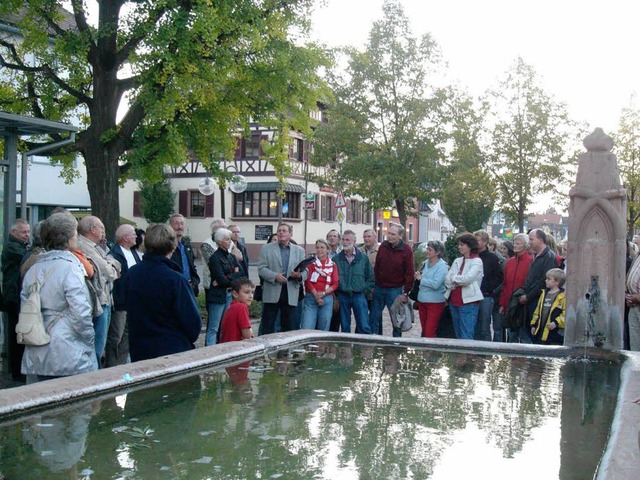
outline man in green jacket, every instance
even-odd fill
[[[17,219],[14,223],[10,233],[4,245],[1,258],[3,278],[2,283],[4,302],[4,308],[7,313],[8,321],[8,354],[9,364],[13,380],[18,381],[25,381],[25,377],[20,372],[24,346],[17,343],[17,336],[15,330],[18,321],[20,306],[20,293],[21,287],[20,264],[29,247],[30,225],[25,219]]]
[[[351,313],[353,309],[356,322],[356,333],[371,334],[367,302],[367,296],[372,291],[375,284],[373,269],[367,256],[355,248],[356,235],[352,230],[346,230],[342,237],[342,251],[332,259],[338,265],[339,283],[337,294],[340,305],[341,327],[342,332],[349,333],[351,329]]]

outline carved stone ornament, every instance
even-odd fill
[[[583,140],[583,144],[588,152],[610,152],[613,147],[613,140],[609,135],[605,134],[602,128],[598,127],[590,134]]]

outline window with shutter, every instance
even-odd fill
[[[135,191],[133,194],[133,216],[138,217],[142,217],[141,200],[141,195],[139,191]]]
[[[178,192],[179,204],[179,213],[184,216],[187,217],[189,216],[189,204],[188,206],[189,198],[189,192],[186,190],[182,190]]]

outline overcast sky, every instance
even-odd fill
[[[412,23],[414,35],[430,32],[440,46],[452,76],[473,95],[480,95],[495,83],[520,55],[541,77],[543,88],[557,100],[566,103],[574,120],[587,122],[593,128],[600,125],[608,134],[617,129],[622,107],[629,105],[631,95],[640,87],[640,64],[638,60],[640,45],[640,2],[633,0],[609,0],[605,2],[565,0],[539,0],[535,2],[523,0],[403,0],[405,11]],[[326,6],[317,5],[313,18],[314,28],[311,36],[331,46],[347,45],[364,46],[373,21],[382,18],[382,0],[326,0]]]

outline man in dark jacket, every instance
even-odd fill
[[[483,264],[483,276],[481,284],[481,290],[484,297],[480,304],[476,326],[475,336],[475,340],[492,341],[491,327],[494,302],[494,298],[496,293],[502,285],[504,274],[498,256],[493,252],[488,249],[489,240],[490,238],[488,232],[484,230],[479,230],[473,233],[478,243],[478,252]],[[502,329],[500,325],[500,337]],[[493,334],[497,335],[498,331]]]
[[[352,309],[356,322],[356,333],[371,334],[368,310],[367,297],[372,290],[375,284],[373,269],[367,257],[355,247],[356,235],[352,230],[346,230],[342,237],[342,251],[332,259],[338,267],[339,279],[339,285],[337,294],[340,305],[341,327],[342,332],[349,333],[351,329],[351,315]]]
[[[20,293],[21,287],[20,264],[29,247],[30,225],[25,219],[17,219],[14,223],[10,233],[4,245],[1,258],[3,278],[2,282],[4,302],[4,307],[8,317],[7,333],[9,341],[8,359],[13,380],[20,381],[25,381],[24,376],[20,373],[22,357],[24,352],[24,345],[18,344],[15,329],[18,321],[20,306]]]
[[[520,337],[521,343],[532,343],[528,326],[531,320],[539,298],[545,286],[545,280],[547,271],[553,268],[557,268],[557,261],[555,253],[546,245],[547,237],[544,231],[540,229],[534,229],[529,232],[529,245],[535,256],[529,269],[525,283],[523,287],[525,293],[519,297],[519,302],[527,307],[527,322],[521,331]]]
[[[400,224],[390,223],[387,230],[387,240],[380,245],[374,267],[375,285],[370,316],[370,321],[372,333],[382,334],[382,313],[385,306],[390,309],[396,298],[400,296],[402,302],[408,302],[408,294],[413,286],[415,269],[412,249],[402,239],[404,229]],[[400,329],[393,328],[393,337],[400,337],[402,333]]]
[[[176,234],[178,243],[177,247],[170,259],[177,264],[190,285],[194,295],[197,298],[199,291],[200,278],[194,263],[194,254],[189,240],[184,238],[185,224],[184,216],[178,213],[176,213],[170,216],[169,224]]]
[[[134,227],[128,224],[123,224],[116,230],[115,237],[116,242],[110,252],[111,256],[120,263],[121,267],[120,277],[114,283],[112,292],[113,300],[113,305],[107,338],[105,353],[105,366],[110,367],[126,363],[129,353],[128,328],[126,318],[126,284],[128,277],[128,269],[141,262],[138,252],[132,248],[136,243],[136,233]]]
[[[249,260],[247,250],[245,245],[240,236],[241,231],[238,225],[233,224],[228,227],[232,234],[231,239],[235,248],[230,251],[236,256],[236,257],[243,270],[244,276],[249,277]],[[234,251],[237,249],[238,252]]]

